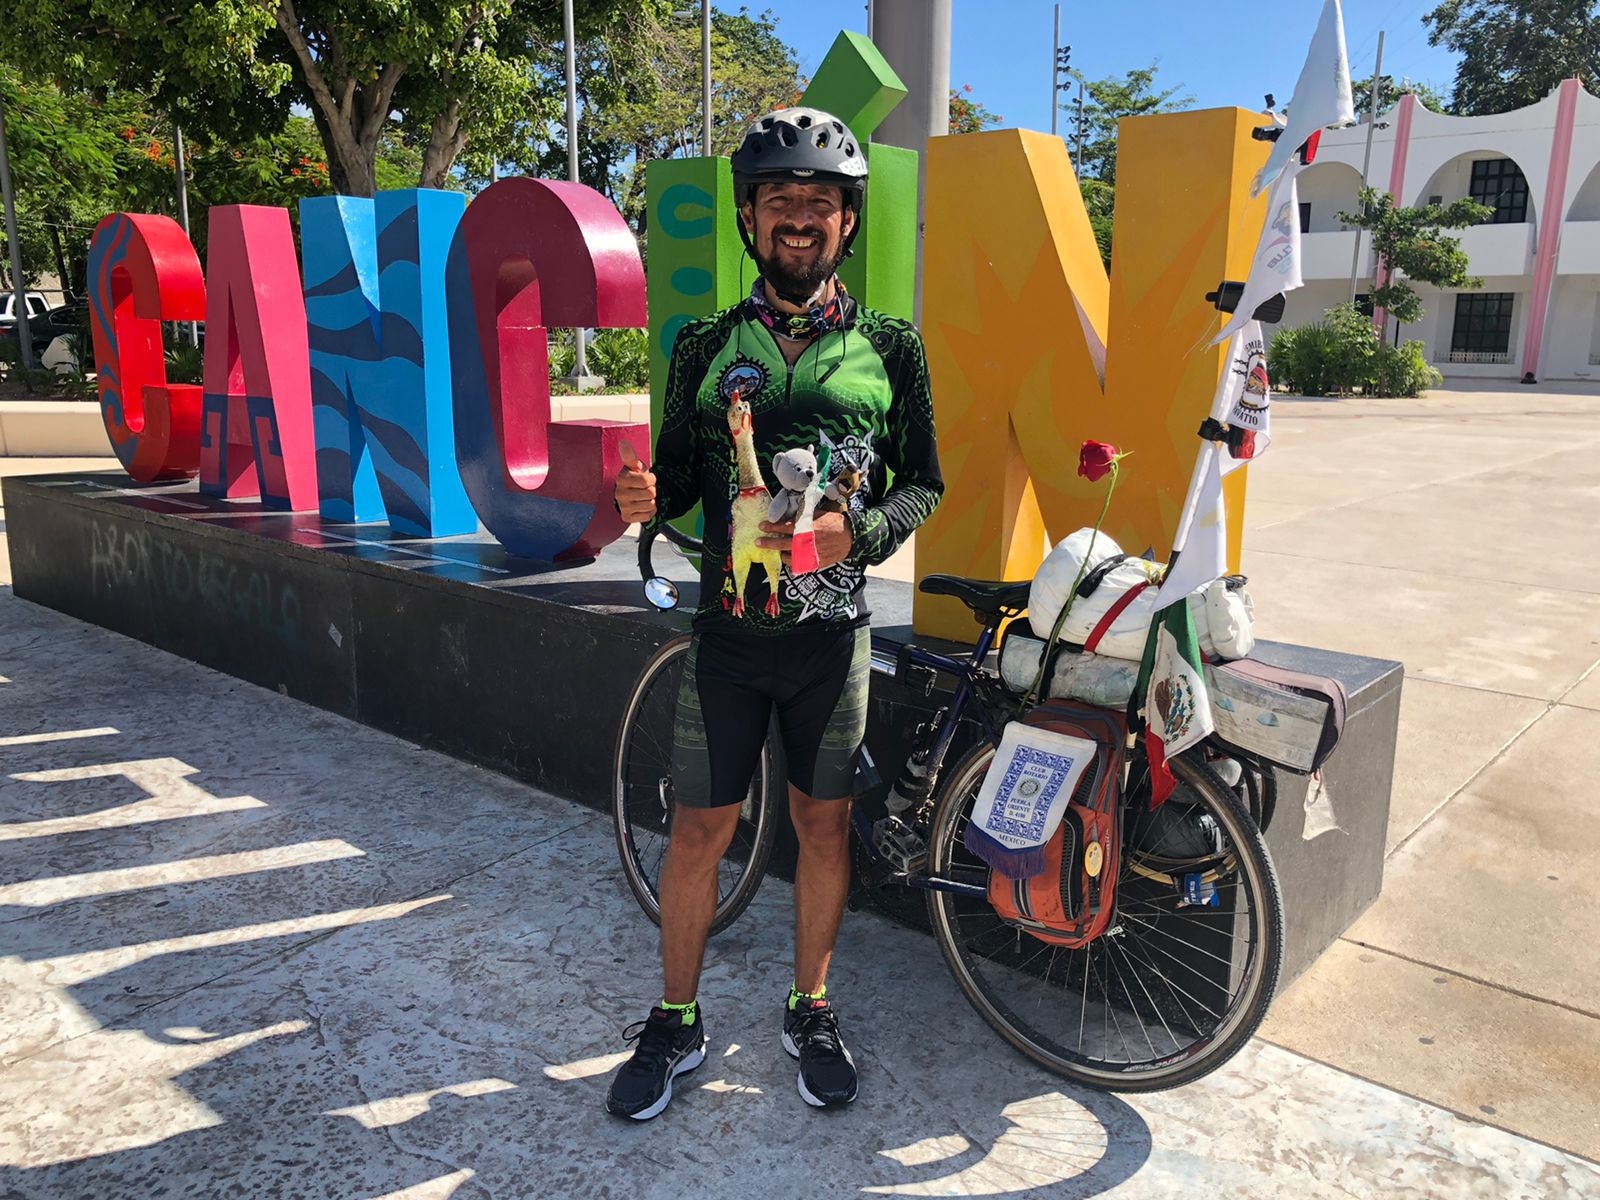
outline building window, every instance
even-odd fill
[[[1476,160],[1472,164],[1469,195],[1472,200],[1495,209],[1493,213],[1484,223],[1521,223],[1527,220],[1528,183],[1519,166],[1511,159]]]
[[[1457,363],[1501,363],[1509,361],[1511,325],[1514,293],[1478,293],[1457,294],[1455,320],[1451,340],[1450,361]]]

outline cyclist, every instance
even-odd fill
[[[636,1050],[612,1080],[606,1107],[615,1115],[649,1120],[670,1103],[673,1078],[700,1065],[708,1043],[696,993],[716,902],[718,862],[732,839],[775,707],[785,754],[790,810],[798,842],[794,979],[783,1013],[782,1046],[799,1061],[798,1089],[808,1105],[833,1108],[855,1100],[858,1077],[826,991],[826,977],[849,885],[849,805],[856,758],[865,730],[870,656],[864,568],[885,561],[933,511],[943,493],[923,344],[911,323],[865,308],[846,292],[835,273],[858,232],[868,167],[858,142],[840,120],[815,108],[788,108],[768,114],[751,127],[732,161],[740,234],[760,273],[747,300],[684,328],[674,343],[654,461],[647,471],[627,447],[614,501],[627,520],[656,524],[703,505],[705,540],[698,611],[675,716],[672,837],[659,882],[665,995],[646,1020],[624,1032]],[[750,571],[742,605],[734,605],[729,520],[742,483],[728,407],[748,403],[762,485],[774,486],[773,457],[786,450],[813,447],[833,478],[846,469],[861,476],[847,509],[815,518],[816,571],[794,575],[787,566],[794,525],[763,523],[758,547],[785,553],[776,597],[769,596],[765,571]]]

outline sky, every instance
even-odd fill
[[[1094,80],[1158,62],[1160,86],[1182,85],[1200,107],[1261,107],[1264,93],[1273,91],[1280,106],[1289,98],[1321,10],[1320,0],[1285,0],[1275,6],[1243,0],[1123,0],[1111,3],[1070,0],[1062,5],[1062,42],[1072,46],[1072,65]],[[1049,0],[952,0],[952,86],[971,85],[973,98],[1004,119],[1001,125],[1048,131],[1054,3]],[[1429,45],[1422,18],[1439,0],[1344,0],[1345,27],[1353,77],[1371,76],[1379,30],[1386,30],[1384,74],[1434,84],[1447,95],[1454,75],[1455,55]],[[750,0],[752,12],[771,9],[782,36],[797,52],[803,74],[812,74],[841,28],[866,33],[866,0]],[[715,5],[735,12],[740,5],[724,2]]]

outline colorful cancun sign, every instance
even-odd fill
[[[99,223],[90,249],[91,318],[103,416],[114,450],[133,479],[144,482],[198,477],[201,492],[350,521],[386,520],[398,531],[440,537],[485,528],[513,553],[542,560],[590,558],[625,529],[609,500],[621,438],[648,445],[648,427],[623,421],[551,421],[547,329],[638,327],[646,324],[644,274],[632,232],[608,200],[582,185],[518,178],[501,181],[468,204],[461,194],[419,190],[384,193],[373,199],[326,197],[302,202],[302,276],[286,209],[227,205],[211,209],[206,273],[186,235],[168,217],[116,214]],[[207,325],[203,387],[166,383],[159,322],[198,319]]]

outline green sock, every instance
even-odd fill
[[[805,993],[798,990],[796,986],[791,986],[787,1007],[791,1012],[801,1003],[815,1003],[825,1000],[826,994],[826,985],[824,984],[817,993]]]
[[[663,999],[658,1006],[662,1010],[670,1013],[675,1012],[679,1014],[681,1023],[686,1026],[694,1024],[697,1019],[697,999],[684,1004],[672,1004]]]

